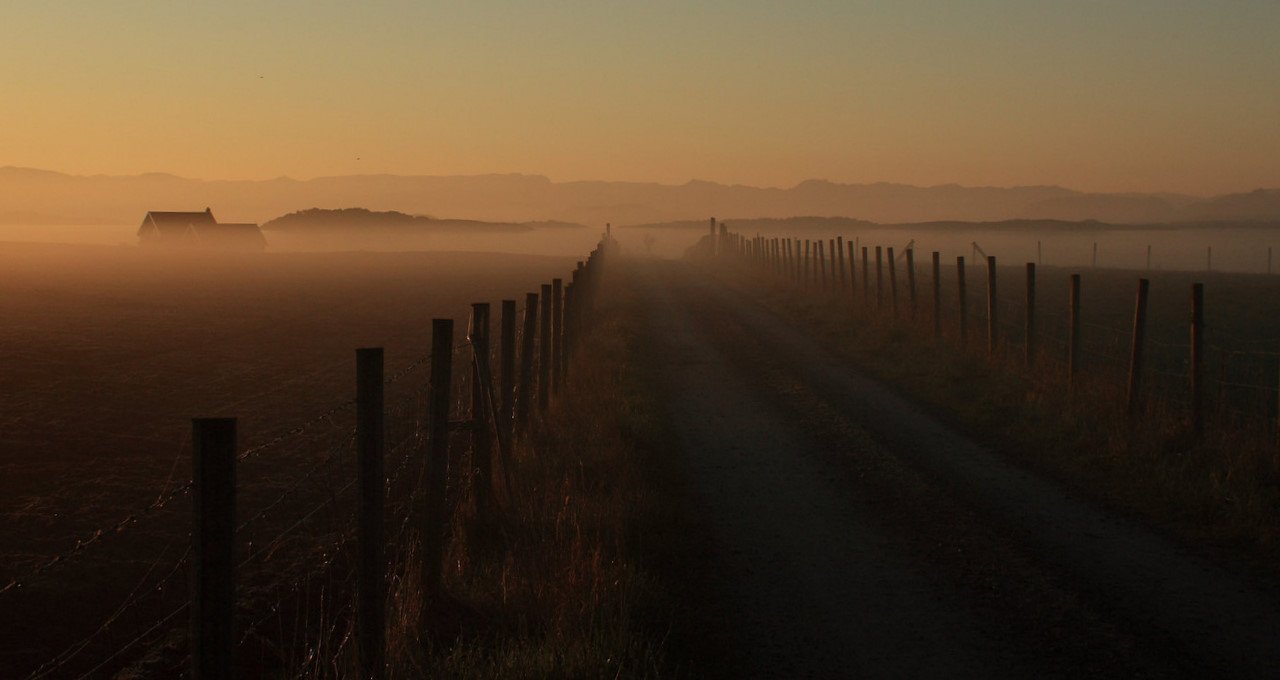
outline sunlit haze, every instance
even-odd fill
[[[1056,184],[1089,191],[1172,191],[1204,195],[1280,186],[1280,3],[1268,0],[1214,3],[1179,0],[1104,2],[993,0],[960,2],[855,2],[392,2],[164,3],[142,2],[9,2],[0,12],[0,85],[0,164],[87,174],[166,172],[208,180],[384,173],[438,175],[520,172],[561,180],[598,179],[681,183],[691,179],[785,187],[810,177],[842,182],[991,185]]]

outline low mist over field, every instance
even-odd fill
[[[653,678],[1277,678],[1280,665],[1280,0],[1057,2],[1047,0],[515,2],[5,1],[0,20],[0,680],[342,679]]]
[[[854,184],[811,179],[785,187],[763,187],[692,180],[682,184],[593,181],[558,181],[532,175],[434,176],[343,176],[298,180],[286,178],[259,181],[191,179],[162,173],[130,176],[80,176],[13,167],[0,169],[0,224],[115,224],[129,222],[146,211],[213,205],[230,220],[261,221],[310,207],[335,209],[355,207],[445,218],[504,222],[549,221],[628,224],[693,219],[708,215],[780,218],[806,215],[839,216],[884,223],[949,220],[994,221],[1017,219],[1092,220],[1126,223],[1280,220],[1280,189],[1270,188],[1207,197],[1169,193],[1145,194],[1085,192],[1057,186],[920,186],[886,183]]]

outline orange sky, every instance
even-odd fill
[[[1217,193],[1280,185],[1280,4],[1270,0],[1211,3],[1182,0],[1068,3],[1033,0],[806,2],[428,2],[346,2],[92,3],[15,2],[0,10],[0,85],[0,163],[86,174],[161,171],[202,178],[307,177],[349,173],[460,174],[525,171],[561,179],[616,179],[680,183],[690,179],[784,186],[812,177],[848,182],[892,181],[919,184],[1058,184],[1086,190]]]

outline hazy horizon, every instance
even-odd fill
[[[854,185],[880,181],[921,186],[1062,186],[1090,192],[1213,195],[1280,185],[1280,57],[1271,34],[1280,21],[1280,4],[1253,0],[1222,6],[1180,1],[1089,4],[988,0],[960,5],[879,0],[856,3],[662,2],[639,5],[470,3],[448,7],[391,0],[357,6],[327,3],[151,5],[15,3],[0,28],[0,54],[11,67],[2,78],[11,103],[0,115],[0,164],[52,169],[80,175],[168,172],[187,177],[232,178],[319,177],[377,174],[451,176],[492,173],[679,184],[693,177],[730,185],[786,187],[810,177]]]
[[[886,180],[873,180],[850,182],[839,181],[824,177],[805,177],[787,184],[756,184],[737,182],[726,182],[695,176],[683,180],[657,181],[624,178],[610,179],[595,177],[556,177],[541,172],[508,172],[496,171],[452,174],[375,172],[304,176],[281,174],[255,177],[237,176],[206,177],[165,170],[155,170],[132,173],[77,173],[57,168],[13,165],[0,165],[0,171],[28,171],[57,174],[78,178],[98,178],[121,179],[157,176],[204,182],[258,182],[281,181],[308,182],[316,180],[383,177],[440,179],[461,178],[514,177],[544,179],[553,184],[578,184],[597,183],[650,185],[678,187],[694,184],[710,184],[728,187],[741,187],[772,190],[785,190],[809,183],[824,183],[845,186],[899,186],[924,189],[955,187],[970,189],[1056,188],[1083,193],[1092,193],[1105,195],[1182,196],[1193,198],[1210,198],[1216,196],[1246,193],[1259,190],[1280,190],[1280,177],[1273,184],[1243,187],[1235,190],[1211,193],[1167,190],[1137,191],[1093,191],[1070,185],[1025,183],[1003,184],[971,184],[959,181],[946,181],[930,184],[919,184]]]

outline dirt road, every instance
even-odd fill
[[[690,599],[689,648],[704,650],[689,662],[691,675],[730,677],[1273,677],[1280,673],[1280,593],[1192,555],[1142,526],[1092,507],[1060,487],[1014,466],[838,360],[797,329],[789,327],[746,295],[683,263],[646,263],[633,268],[650,304],[651,351],[663,358],[661,378],[680,450],[675,462],[687,484],[687,548],[682,566]]]

